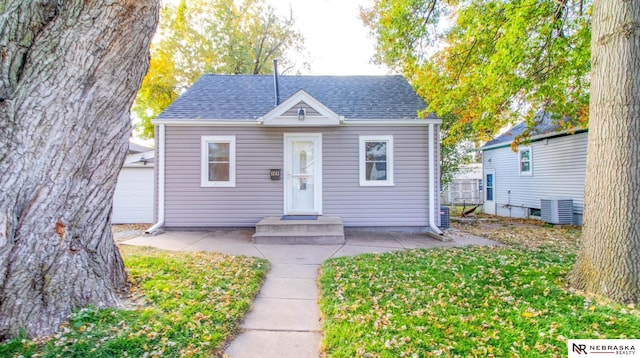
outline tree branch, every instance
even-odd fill
[[[260,43],[257,49],[254,66],[253,74],[259,74],[260,72],[261,66],[263,62],[260,58],[264,47],[264,43],[266,40],[268,36],[268,32],[270,27],[272,23],[273,17],[269,14],[267,22],[264,27],[264,32],[263,30],[262,36],[259,42]]]
[[[410,47],[413,47],[415,43],[418,39],[422,39],[424,32],[422,29],[426,28],[431,17],[435,11],[436,6],[438,0],[431,0],[430,6],[429,6],[425,16],[424,14],[423,16],[424,18],[422,22],[421,26],[418,26],[419,35],[414,38],[410,41]]]

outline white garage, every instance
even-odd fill
[[[154,185],[154,151],[134,154],[128,156],[122,169],[119,175],[114,196],[113,204],[112,223],[116,224],[139,223],[153,223]]]

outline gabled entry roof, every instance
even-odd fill
[[[340,117],[351,120],[373,120],[418,119],[417,112],[426,109],[426,103],[418,96],[410,85],[401,75],[392,76],[279,76],[280,104],[284,103],[288,99],[303,92],[318,102],[332,113]],[[254,121],[266,116],[276,108],[273,75],[204,75],[157,117],[158,120],[223,120]]]
[[[288,98],[273,109],[263,117],[260,118],[265,125],[280,126],[336,126],[340,124],[340,116],[335,113],[307,93],[303,90],[300,90]],[[304,119],[301,121],[298,114],[301,109],[304,114]]]

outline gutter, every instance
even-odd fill
[[[228,126],[264,126],[264,116],[259,118],[238,120],[230,119],[178,119],[156,119],[151,122],[156,125],[189,126],[205,126],[209,127]],[[402,119],[398,120],[378,119],[361,119],[345,118],[340,115],[338,124],[332,124],[331,126],[345,125],[348,126],[370,126],[374,125],[379,126],[426,126],[430,124],[441,124],[441,119]]]
[[[430,123],[428,127],[428,134],[429,138],[428,140],[429,150],[428,155],[429,187],[429,226],[436,234],[441,235],[445,235],[436,224],[436,211],[437,213],[435,206],[435,199],[437,195],[435,185],[435,150],[437,149],[434,145],[434,139],[435,135],[434,124]]]
[[[158,151],[157,166],[156,168],[158,172],[158,222],[145,231],[146,234],[152,234],[157,232],[164,225],[165,215],[165,124],[159,124],[158,135],[159,136],[157,145]]]

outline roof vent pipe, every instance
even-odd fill
[[[275,106],[278,106],[280,103],[280,98],[279,87],[278,76],[277,59],[273,59],[274,73],[274,78],[275,98]]]

